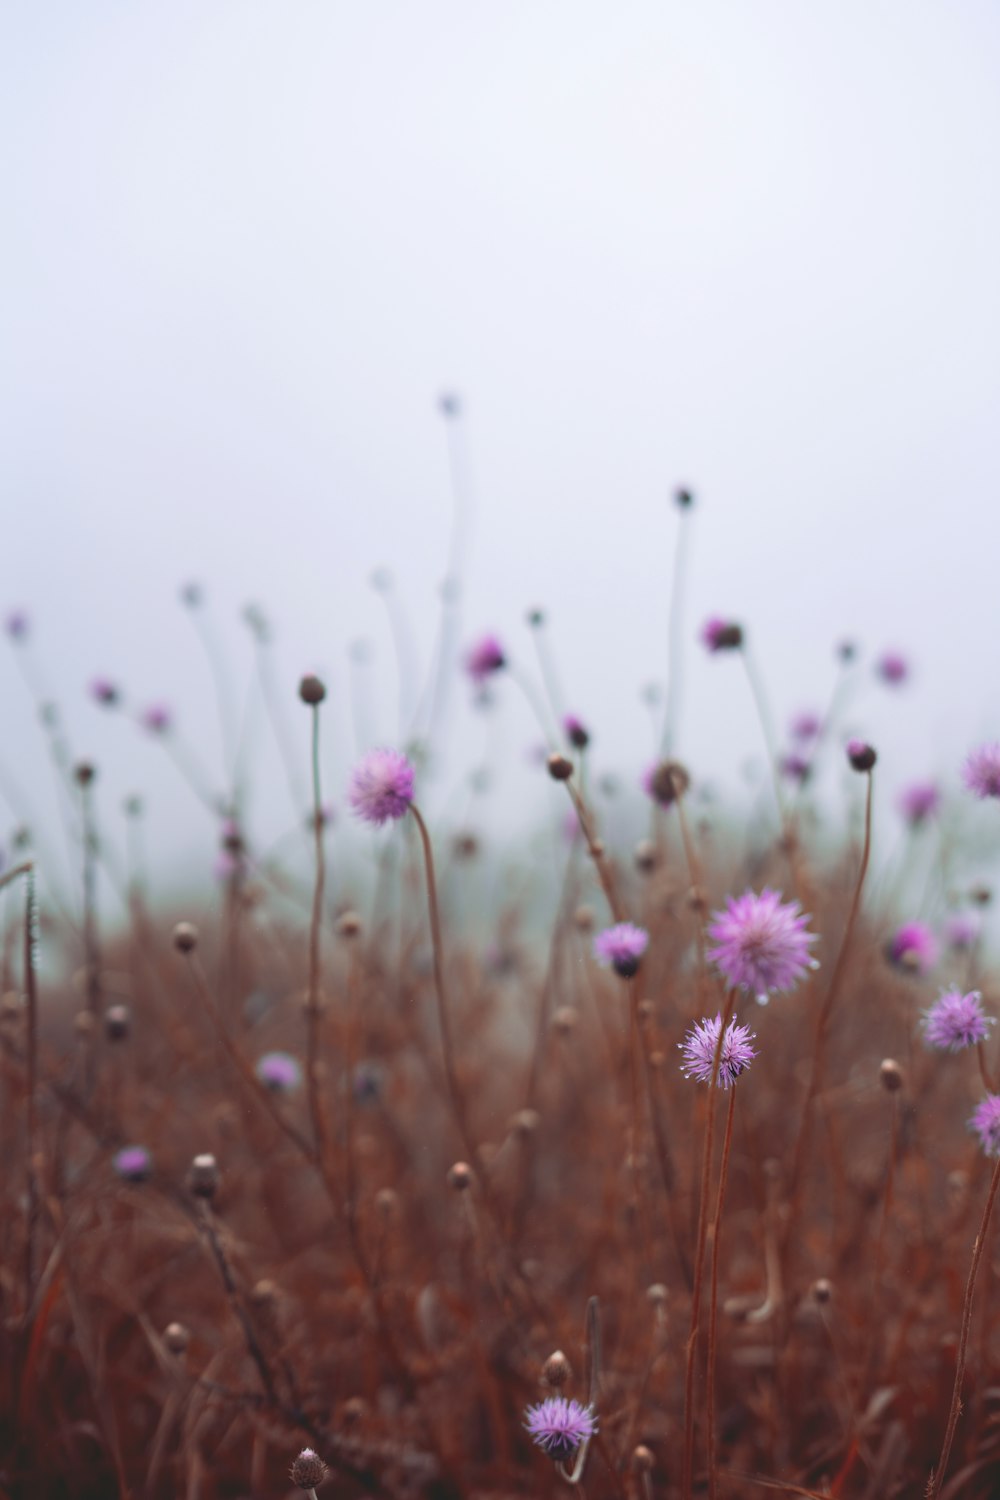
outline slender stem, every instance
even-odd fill
[[[895,1091],[890,1098],[891,1116],[888,1161],[873,1263],[870,1318],[869,1349],[863,1368],[862,1379],[865,1387],[870,1383],[876,1358],[876,1343],[880,1322],[878,1314],[878,1298],[883,1262],[885,1237],[892,1197],[898,1151],[899,1123],[899,1096]]]
[[[660,749],[661,756],[665,758],[671,754],[676,738],[681,686],[683,587],[688,541],[689,526],[687,518],[688,507],[682,507],[674,561],[670,605],[668,644],[668,666],[664,718]]]
[[[984,1045],[981,1041],[977,1043],[977,1056],[980,1074],[982,1081],[988,1093],[992,1094],[996,1094],[996,1085],[990,1073],[986,1062]]]
[[[780,825],[784,833],[787,829],[785,803],[780,780],[773,724],[762,680],[749,647],[745,643],[740,651],[761,729],[772,778]]]
[[[215,1225],[213,1213],[207,1200],[200,1199],[201,1223],[212,1251],[231,1306],[243,1333],[248,1352],[256,1367],[269,1404],[278,1405],[278,1397],[273,1376],[252,1324],[240,1298],[234,1277]]]
[[[38,1028],[35,955],[37,912],[33,864],[29,862],[8,873],[9,877],[22,872],[26,877],[26,895],[24,957],[27,1009],[26,1115],[27,1193],[27,1229],[25,1251],[25,1323],[31,1320],[34,1291],[35,1241],[39,1211],[38,1181],[35,1159],[37,1124]]]
[[[322,1161],[325,1150],[325,1129],[320,1098],[318,1068],[321,965],[321,929],[325,883],[325,859],[319,761],[319,704],[312,704],[312,774],[315,875],[310,931],[308,988],[306,1006],[306,1067],[308,1102],[317,1156]]]
[[[96,857],[97,843],[94,825],[91,786],[87,781],[81,785],[81,810],[83,849],[83,908],[86,996],[86,1006],[92,1029],[87,1040],[84,1069],[84,1087],[87,1094],[93,1088],[96,1059],[97,1029],[101,1007],[101,989],[100,966],[96,919]]]
[[[732,1137],[736,1095],[735,1081],[731,1088],[723,1146],[715,1212],[711,1234],[712,1240],[708,1340],[706,1405],[708,1428],[708,1488],[709,1500],[715,1500],[716,1492],[716,1356],[718,1293],[718,1273],[721,1220],[723,1210]]]
[[[443,959],[443,944],[432,846],[426,824],[416,805],[410,802],[409,809],[416,823],[421,841],[425,867],[432,944],[433,968],[446,1083],[453,1111],[464,1143],[471,1154],[478,1155],[474,1150],[456,1072],[449,1006],[445,983]]]
[[[936,1500],[945,1476],[961,1408],[961,1391],[965,1368],[969,1332],[971,1324],[974,1293],[979,1267],[985,1247],[986,1237],[1000,1182],[1000,1157],[993,1173],[978,1235],[975,1240],[965,1295],[957,1358],[955,1379],[947,1427],[938,1464],[928,1480],[925,1500]]]

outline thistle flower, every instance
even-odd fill
[[[502,646],[495,635],[489,634],[484,636],[467,651],[465,659],[465,668],[475,684],[480,687],[484,686],[490,677],[502,669],[507,664]]]
[[[789,780],[804,785],[808,780],[812,771],[812,764],[809,759],[798,751],[794,750],[785,754],[780,761],[780,772]]]
[[[895,650],[888,650],[881,655],[875,665],[876,674],[889,686],[900,686],[910,676],[910,666],[907,658]]]
[[[937,1002],[925,1012],[923,1022],[924,1040],[929,1047],[954,1053],[985,1041],[995,1020],[983,1013],[981,992],[975,991],[964,994],[956,988],[943,993]]]
[[[629,979],[638,972],[640,960],[648,945],[649,935],[645,930],[630,923],[620,923],[597,934],[593,942],[594,957],[605,966],[610,965],[619,976]]]
[[[690,777],[685,767],[678,761],[669,759],[657,763],[647,769],[642,778],[642,785],[647,794],[661,806],[666,807],[671,805],[686,793],[690,785]]]
[[[914,921],[902,925],[889,940],[886,951],[889,961],[895,965],[920,975],[930,970],[938,959],[938,945],[933,933],[926,924]]]
[[[140,718],[141,725],[151,734],[164,735],[171,730],[173,723],[173,714],[167,705],[161,703],[151,705],[142,711]]]
[[[694,1078],[700,1082],[711,1083],[715,1054],[722,1026],[721,1013],[713,1019],[704,1018],[690,1029],[683,1043],[677,1043],[685,1058],[680,1068],[687,1078]],[[738,1024],[734,1016],[725,1030],[716,1077],[716,1086],[727,1090],[748,1067],[757,1054],[750,1044],[756,1035],[745,1026]]]
[[[969,1128],[979,1136],[980,1144],[986,1154],[992,1156],[1000,1155],[1000,1096],[988,1093],[975,1110],[969,1122]]]
[[[808,970],[819,967],[808,950],[817,937],[805,929],[809,918],[802,913],[798,902],[783,903],[778,892],[766,888],[759,896],[749,890],[737,898],[729,898],[726,911],[715,912],[707,933],[716,946],[707,953],[730,985],[754,993],[759,1003],[766,1004],[771,993],[792,989]]]
[[[562,1397],[550,1397],[525,1409],[526,1428],[535,1443],[554,1460],[563,1461],[572,1456],[584,1441],[593,1436],[597,1430],[596,1416],[591,1406],[583,1406],[579,1402]]]
[[[857,738],[852,738],[846,743],[846,753],[850,764],[855,771],[862,772],[870,772],[876,763],[877,755],[875,749],[868,743]]]
[[[740,625],[719,617],[711,617],[703,626],[700,635],[701,641],[711,653],[739,649],[743,643],[743,631]]]
[[[982,922],[978,913],[972,911],[952,913],[944,922],[944,936],[949,947],[956,951],[966,951],[974,947],[981,935]]]
[[[317,1486],[322,1484],[328,1472],[326,1464],[312,1448],[304,1448],[296,1457],[290,1469],[290,1478],[298,1488],[308,1492],[313,1492]]]
[[[117,705],[120,699],[119,690],[111,680],[102,676],[97,676],[90,681],[89,688],[90,697],[99,705],[105,707],[113,707]]]
[[[348,801],[356,815],[376,827],[403,817],[413,799],[415,771],[411,762],[401,752],[391,749],[375,749],[368,752],[353,772],[348,791]]]
[[[980,799],[1000,797],[1000,742],[992,742],[983,745],[970,752],[963,767],[962,778],[967,789]]]
[[[808,742],[818,737],[822,728],[822,721],[819,715],[813,711],[808,710],[797,713],[790,722],[789,729],[791,737],[795,740],[801,742]]]
[[[294,1056],[286,1052],[276,1051],[261,1055],[255,1066],[255,1071],[258,1078],[268,1088],[276,1093],[292,1092],[300,1086],[302,1079],[301,1065]]]
[[[930,782],[919,782],[905,788],[898,799],[898,808],[904,819],[911,827],[918,827],[936,812],[940,804],[940,792],[936,785]]]
[[[580,750],[586,749],[590,741],[590,734],[583,722],[576,715],[568,714],[563,719],[563,729],[567,739],[574,748]]]
[[[141,1183],[149,1177],[152,1169],[152,1158],[150,1153],[145,1147],[134,1145],[120,1148],[112,1158],[112,1166],[119,1177],[130,1183]]]

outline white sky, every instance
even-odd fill
[[[409,0],[405,3],[10,0],[0,13],[0,135],[4,212],[0,317],[1,609],[23,604],[33,614],[38,659],[69,720],[75,748],[100,762],[104,808],[135,788],[152,795],[154,843],[167,868],[211,858],[215,833],[159,755],[129,724],[102,718],[82,692],[93,672],[109,672],[140,701],[166,697],[209,760],[218,746],[206,666],[175,596],[184,579],[202,579],[241,685],[249,657],[238,609],[251,598],[268,606],[290,692],[304,667],[323,668],[333,687],[327,777],[337,799],[353,754],[347,643],[372,641],[381,740],[395,739],[396,674],[383,608],[368,581],[377,564],[392,569],[423,660],[433,639],[451,507],[439,390],[462,392],[476,499],[464,608],[464,635],[494,627],[517,659],[533,663],[524,608],[546,604],[568,697],[594,725],[601,762],[631,778],[649,758],[650,726],[638,689],[663,673],[676,482],[697,489],[686,633],[715,611],[746,621],[780,719],[829,695],[832,642],[850,633],[872,650],[899,644],[918,666],[906,693],[866,690],[854,718],[882,747],[888,782],[954,771],[968,745],[997,732],[1000,328],[1000,15],[994,3],[797,3]],[[697,773],[734,788],[759,739],[735,662],[709,662],[690,644],[680,748]],[[0,651],[1,760],[49,819],[55,805],[12,652]],[[546,806],[522,762],[531,724],[508,684],[491,750],[499,775],[494,821]],[[284,783],[268,746],[261,748],[255,814],[272,833],[288,822]],[[478,759],[482,737],[460,689],[451,774]]]

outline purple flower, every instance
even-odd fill
[[[490,634],[484,636],[466,652],[465,663],[466,670],[477,686],[483,687],[490,677],[502,669],[506,664],[506,659],[501,645],[496,636]]]
[[[793,750],[784,755],[780,762],[780,771],[787,779],[803,784],[808,780],[812,770],[812,764],[808,758],[797,751]]]
[[[233,879],[242,872],[243,860],[239,854],[230,849],[222,849],[216,856],[212,864],[212,871],[213,877],[218,883],[223,884]]]
[[[875,664],[875,671],[882,681],[891,686],[897,686],[903,683],[910,675],[910,668],[908,660],[900,653],[894,650],[888,650],[882,654]]]
[[[966,788],[979,798],[1000,797],[1000,742],[992,742],[976,748],[968,756],[962,769],[962,778]]]
[[[413,799],[415,774],[414,767],[404,754],[393,749],[375,749],[368,752],[353,772],[348,791],[348,800],[354,812],[365,821],[377,827],[404,816]]]
[[[730,985],[754,993],[759,1003],[766,1004],[771,993],[792,989],[809,969],[819,967],[808,950],[817,937],[805,930],[809,918],[802,913],[798,902],[783,903],[779,892],[765,889],[759,896],[749,890],[739,897],[728,899],[726,912],[715,912],[707,933],[717,945],[707,954]]]
[[[974,947],[981,935],[982,922],[978,913],[970,911],[954,913],[947,918],[944,924],[945,939],[951,949],[958,951],[966,951]]]
[[[563,1397],[550,1397],[526,1409],[526,1428],[535,1443],[557,1462],[567,1459],[598,1430],[594,1409]]]
[[[721,1013],[713,1019],[704,1018],[690,1029],[683,1043],[678,1044],[685,1058],[680,1068],[687,1078],[707,1083],[711,1083],[716,1049],[722,1025]],[[748,1067],[757,1054],[750,1044],[756,1035],[745,1026],[737,1024],[735,1015],[727,1027],[723,1039],[716,1076],[716,1086],[727,1090]]]
[[[112,1164],[115,1171],[123,1180],[132,1183],[140,1183],[148,1178],[152,1169],[152,1160],[150,1152],[143,1146],[127,1146],[118,1150],[112,1158]]]
[[[302,1079],[301,1065],[293,1055],[280,1051],[265,1053],[258,1060],[255,1067],[256,1076],[269,1089],[276,1093],[285,1093],[293,1091],[300,1086]]]
[[[857,738],[853,738],[847,741],[846,752],[849,762],[853,769],[859,772],[870,772],[876,763],[877,757],[876,751],[870,744]]]
[[[620,923],[597,934],[593,942],[594,957],[603,965],[610,965],[619,976],[629,979],[638,972],[640,960],[648,945],[649,937],[645,930],[630,923]]]
[[[977,1107],[969,1121],[969,1128],[979,1136],[981,1147],[987,1155],[995,1156],[1000,1155],[1000,1095],[988,1094]]]
[[[703,626],[700,635],[701,641],[711,653],[741,648],[743,642],[743,632],[740,625],[719,617],[711,617]]]
[[[955,1053],[987,1039],[990,1025],[995,1024],[994,1018],[986,1016],[983,1010],[981,992],[975,991],[965,994],[955,988],[943,993],[937,1002],[925,1012],[923,1020],[924,1041],[930,1047]]]
[[[890,939],[886,951],[890,962],[917,974],[924,974],[937,963],[938,945],[933,933],[925,924],[915,921],[902,925]]]
[[[120,698],[119,690],[111,680],[102,676],[93,678],[89,685],[89,692],[94,701],[103,707],[113,707],[119,702]]]
[[[173,716],[169,707],[161,703],[151,705],[141,712],[140,721],[143,727],[151,734],[164,735],[171,730],[173,723]]]
[[[928,782],[915,783],[904,789],[898,800],[898,807],[906,822],[912,827],[919,826],[936,812],[940,804],[940,792],[935,784]]]
[[[568,714],[563,719],[563,729],[568,741],[575,749],[582,750],[586,748],[590,741],[590,734],[583,722],[576,715]]]
[[[793,717],[789,725],[791,737],[799,742],[807,742],[813,740],[820,734],[822,727],[822,721],[819,715],[812,711],[802,711]]]
[[[19,608],[11,611],[7,614],[5,622],[6,633],[13,643],[26,639],[30,626],[30,618],[25,610]]]

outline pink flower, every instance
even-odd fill
[[[367,754],[353,772],[348,791],[348,800],[354,812],[365,821],[377,827],[389,821],[396,821],[405,815],[413,799],[415,772],[413,765],[402,752],[391,749],[374,749]]]
[[[1000,741],[985,744],[970,752],[963,767],[962,778],[967,789],[980,799],[995,798],[1000,797]]]
[[[712,617],[703,625],[700,637],[703,643],[712,654],[721,651],[739,649],[743,643],[743,631],[739,624],[717,617]]]
[[[875,670],[877,674],[887,685],[894,686],[901,685],[910,675],[910,668],[908,660],[900,653],[894,650],[888,650],[882,654],[875,664]]]
[[[484,636],[466,652],[465,663],[466,670],[476,685],[482,687],[490,677],[502,669],[507,663],[501,644],[495,635],[489,634]]]
[[[791,990],[809,969],[818,967],[809,950],[816,937],[805,929],[809,918],[802,913],[798,902],[783,903],[778,892],[766,888],[759,896],[749,890],[739,897],[728,899],[726,911],[714,913],[707,932],[716,944],[707,954],[730,985],[754,993],[759,1003],[766,1004],[771,993]]]

